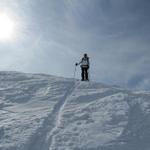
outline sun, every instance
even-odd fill
[[[4,40],[11,39],[13,37],[14,29],[14,23],[12,19],[11,21],[11,18],[6,14],[0,14],[0,40]]]

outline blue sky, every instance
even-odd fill
[[[150,89],[150,68],[149,70],[150,62],[150,0],[12,0],[0,0],[0,13],[4,12],[11,16],[16,23],[15,34],[15,39],[11,41],[0,41],[0,70],[13,70],[36,73],[45,73],[67,77],[73,77],[74,66],[75,62],[79,61],[84,53],[88,53],[91,63],[90,74],[91,80],[101,82],[108,84],[113,84],[125,87],[144,89]],[[77,77],[80,77],[80,68],[77,69]]]

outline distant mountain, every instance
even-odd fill
[[[150,92],[131,91],[125,90],[119,87],[110,87],[99,83],[87,82],[83,82],[71,79],[64,78],[41,74],[28,74],[16,72],[0,72],[0,150],[150,150]]]

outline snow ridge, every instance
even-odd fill
[[[16,72],[0,72],[0,122],[1,120],[0,129],[0,150],[149,150],[150,144],[150,99],[150,92],[131,91],[122,89],[118,87],[111,87],[98,83],[74,81],[73,79],[68,79],[42,74],[27,74]]]

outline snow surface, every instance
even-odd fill
[[[0,72],[0,150],[150,150],[150,92],[131,91],[125,90],[118,87],[110,87],[99,83],[85,82],[42,74],[27,74],[15,72]]]

